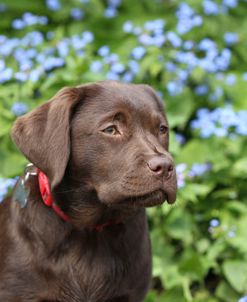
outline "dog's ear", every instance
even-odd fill
[[[73,110],[82,97],[82,88],[63,88],[48,102],[43,104],[27,114],[17,119],[12,129],[12,137],[15,143],[20,150],[33,164],[47,175],[50,181],[52,190],[62,179],[69,159],[70,151],[70,122]]]

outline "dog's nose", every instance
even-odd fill
[[[173,164],[171,160],[171,159],[158,156],[155,156],[153,157],[147,161],[148,166],[151,171],[157,176],[162,176],[169,177],[171,174],[174,168]]]

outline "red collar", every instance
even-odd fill
[[[65,221],[68,221],[69,219],[69,218],[60,208],[55,202],[52,196],[50,189],[49,179],[48,178],[42,171],[38,170],[37,172],[40,191],[42,198],[43,201],[45,205],[52,208],[57,214],[60,217]]]
[[[70,221],[69,216],[67,216],[55,202],[51,193],[49,181],[48,177],[41,171],[38,168],[37,171],[39,186],[42,199],[45,205],[52,208],[61,219],[65,221]],[[89,228],[95,230],[99,232],[100,232],[104,230],[104,228],[113,225],[119,224],[123,223],[119,220],[110,220],[102,224],[96,225]]]

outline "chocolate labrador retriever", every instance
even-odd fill
[[[165,200],[172,204],[176,197],[176,178],[173,160],[168,151],[168,125],[161,102],[150,87],[146,85],[123,84],[113,81],[104,81],[71,88],[64,88],[55,95],[52,100],[40,106],[26,115],[18,118],[13,127],[12,138],[20,150],[33,165],[28,167],[16,186],[12,197],[5,200],[0,207],[0,301],[11,302],[142,302],[149,287],[151,272],[151,256],[145,207],[161,204]]]

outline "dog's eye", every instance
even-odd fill
[[[164,125],[161,125],[159,130],[161,134],[163,134],[167,133],[168,129],[168,127]]]
[[[117,127],[113,125],[111,126],[110,126],[104,129],[103,132],[110,135],[116,135],[118,132],[117,128],[115,128]]]

